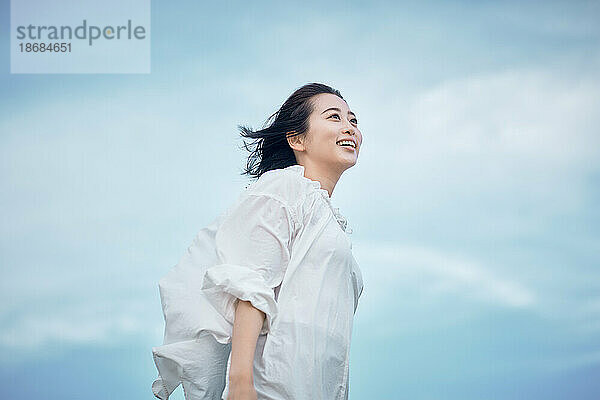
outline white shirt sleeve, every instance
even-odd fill
[[[205,272],[202,288],[209,302],[229,323],[233,324],[236,305],[239,299],[250,302],[256,308],[264,312],[266,317],[259,333],[264,334],[269,332],[273,320],[277,314],[277,305],[273,291],[282,281],[290,259],[291,240],[294,228],[293,216],[286,204],[272,196],[264,194],[248,193],[228,212],[217,232],[215,240],[218,263]]]

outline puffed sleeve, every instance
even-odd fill
[[[218,263],[207,270],[204,276],[202,289],[209,302],[229,323],[233,324],[236,304],[240,300],[249,301],[256,308],[265,313],[265,318],[260,334],[268,333],[277,314],[277,305],[274,294],[274,289],[281,284],[290,259],[291,242],[295,225],[293,213],[283,201],[269,195],[261,194],[247,194],[228,212],[216,234],[215,240]]]

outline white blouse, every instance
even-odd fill
[[[245,189],[234,205],[199,232],[183,257],[159,283],[160,294],[165,321],[164,344],[153,348],[153,356],[159,375],[152,387],[156,397],[166,400],[179,384],[183,385],[186,399],[227,399],[228,377],[235,306],[238,299],[249,301],[266,315],[257,343],[254,359],[254,384],[259,400],[348,399],[349,355],[353,319],[363,287],[362,276],[353,254],[347,221],[331,203],[328,192],[318,182],[305,177],[303,165],[293,165],[289,167],[268,171]]]

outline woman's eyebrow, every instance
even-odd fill
[[[323,111],[322,114],[328,111],[333,110],[340,112],[342,111],[340,109],[335,107],[330,107],[332,108],[329,108]],[[348,111],[348,114],[352,114],[355,118],[356,116],[356,114],[354,112],[350,111]]]

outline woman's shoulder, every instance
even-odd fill
[[[298,164],[283,168],[275,169],[264,172],[256,181],[247,186],[246,193],[251,194],[268,196],[277,199],[289,207],[294,208],[298,206],[306,197],[309,193],[313,192],[317,189],[318,182],[310,180],[304,176],[304,167]]]

